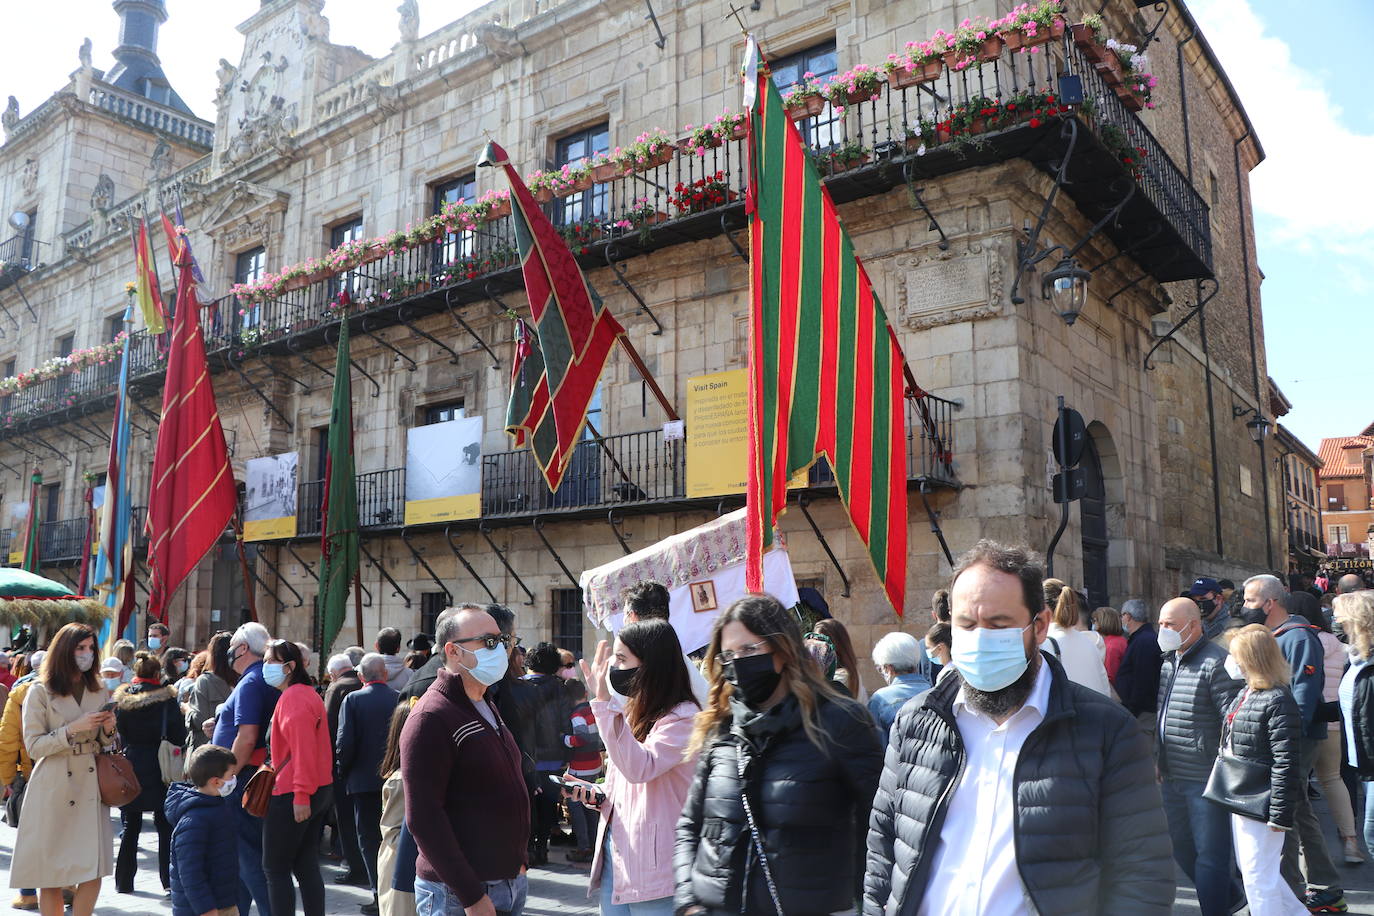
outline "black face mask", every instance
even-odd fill
[[[1197,602],[1203,615],[1210,615],[1216,610],[1216,601],[1209,599],[1204,599]]]
[[[619,694],[626,697],[633,696],[637,689],[638,683],[637,675],[639,667],[625,669],[612,667],[608,672],[608,679],[611,687]]]
[[[1267,617],[1267,613],[1263,607],[1256,608],[1252,608],[1248,606],[1242,606],[1238,614],[1239,619],[1246,624],[1265,624]]]
[[[758,709],[772,696],[781,678],[781,674],[774,670],[772,653],[738,658],[722,666],[723,677],[732,684],[744,703],[752,709]]]
[[[1331,631],[1341,643],[1348,643],[1349,639],[1349,635],[1344,631],[1341,619],[1333,617],[1331,624]]]

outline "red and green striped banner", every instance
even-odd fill
[[[907,480],[904,399],[905,359],[880,302],[791,119],[751,39],[745,86],[754,88],[749,125],[751,280],[747,587],[762,591],[762,552],[770,545],[775,518],[786,508],[788,480],[824,456],[833,468],[840,498],[896,613],[903,612],[907,562]]]

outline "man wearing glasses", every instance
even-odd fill
[[[465,606],[444,611],[436,625],[437,653],[444,661],[432,685],[413,706],[401,740],[401,770],[406,789],[406,822],[417,846],[415,899],[418,916],[521,916],[526,898],[526,844],[529,833],[529,803],[519,747],[494,704],[485,696],[488,688],[502,679],[508,667],[510,637],[485,610]]]
[[[268,729],[280,692],[266,683],[262,676],[263,658],[271,635],[260,623],[250,622],[239,627],[230,639],[229,661],[240,678],[218,715],[212,740],[215,745],[231,749],[236,756],[238,767],[235,792],[230,796],[230,806],[238,820],[239,894],[239,914],[247,916],[251,904],[256,900],[260,916],[271,916],[265,876],[262,865],[262,820],[247,813],[241,805],[242,794],[253,774],[266,761]]]

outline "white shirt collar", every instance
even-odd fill
[[[1020,709],[1008,718],[1008,722],[1030,709],[1038,719],[1043,719],[1047,711],[1050,687],[1052,682],[1049,662],[1042,655],[1039,666],[1030,694]],[[965,688],[962,683],[953,702],[952,710],[956,718],[965,715],[975,716],[991,721],[990,717],[968,704],[965,695]]]

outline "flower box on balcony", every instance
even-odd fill
[[[535,200],[540,203],[550,203],[554,198],[554,193],[551,189],[540,187],[542,188],[532,189],[532,195]]]
[[[611,161],[598,163],[592,166],[591,177],[592,181],[597,184],[605,184],[621,176],[625,172],[622,163]]]
[[[574,194],[589,190],[593,187],[593,177],[589,174],[585,176],[576,178],[570,182],[562,185],[554,192],[556,197],[565,198]]]
[[[483,216],[483,222],[490,223],[507,216],[512,213],[512,205],[510,199],[508,198],[494,203],[488,208]]]
[[[910,69],[900,68],[889,70],[887,74],[890,88],[896,90],[933,81],[939,78],[944,68],[944,60],[939,56],[914,66]]]
[[[786,109],[789,116],[794,122],[810,117],[816,117],[822,113],[826,105],[826,99],[819,95],[807,95],[799,99],[787,102]]]
[[[1106,50],[1098,41],[1095,33],[1091,26],[1085,23],[1075,23],[1072,27],[1072,35],[1075,46],[1080,49],[1086,59],[1095,64],[1103,61]]]
[[[868,163],[870,158],[867,154],[847,159],[829,159],[829,173],[832,175],[858,168]]]
[[[1061,17],[1056,17],[1049,28],[1038,28],[1033,36],[1022,31],[1022,46],[1029,47],[1046,44],[1053,40],[1062,39],[1066,29],[1065,20]]]
[[[1146,107],[1144,99],[1122,83],[1113,87],[1117,96],[1128,109],[1134,112],[1142,111]]]
[[[1115,88],[1123,83],[1123,72],[1120,60],[1113,49],[1104,49],[1101,62],[1095,63],[1094,67],[1100,76],[1108,86]]]
[[[676,146],[670,145],[664,147],[642,160],[632,160],[621,163],[628,173],[645,172],[664,165],[671,161],[677,150]]]

